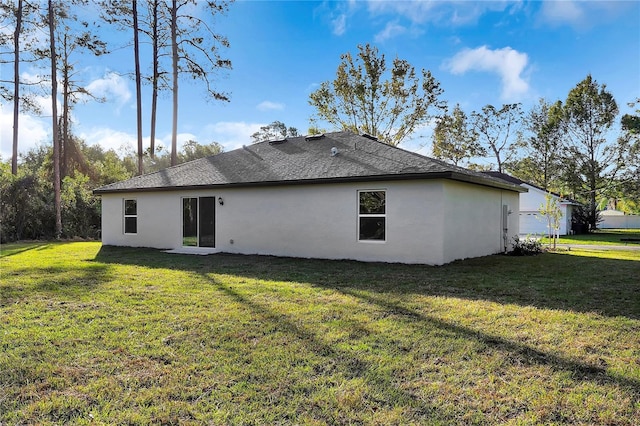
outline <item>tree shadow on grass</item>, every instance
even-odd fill
[[[232,274],[262,280],[302,282],[318,286],[340,289],[345,288],[400,295],[442,296],[535,307],[542,309],[554,309],[599,314],[612,317],[620,316],[640,320],[640,261],[609,259],[549,253],[530,257],[515,257],[498,255],[458,261],[439,267],[416,265],[371,263],[343,260],[302,259],[267,256],[221,254],[202,256],[167,254],[156,250],[105,246],[101,248],[94,261],[209,273]]]
[[[203,273],[203,281],[218,288],[232,300],[248,308],[258,316],[273,324],[277,330],[285,332],[293,338],[302,343],[306,350],[315,354],[323,360],[321,365],[315,366],[313,374],[320,375],[331,374],[337,371],[344,375],[346,379],[359,378],[365,381],[368,391],[366,397],[378,407],[385,407],[390,410],[399,407],[404,407],[410,410],[410,415],[419,418],[427,417],[434,421],[451,421],[452,413],[444,413],[436,406],[427,402],[411,392],[401,389],[398,384],[393,382],[394,377],[388,377],[378,374],[371,374],[375,369],[374,365],[358,356],[354,351],[341,350],[337,345],[326,344],[318,334],[307,327],[300,320],[277,311],[267,305],[255,301],[237,291],[232,287]]]
[[[456,262],[441,267],[285,258],[277,257],[220,254],[207,256],[170,255],[155,250],[103,247],[96,258],[97,262],[132,264],[150,267],[177,269],[202,274],[204,284],[211,280],[211,274],[226,274],[253,279],[269,281],[299,282],[325,289],[330,289],[375,305],[389,314],[405,318],[415,323],[434,326],[508,354],[523,364],[541,365],[568,372],[577,380],[616,384],[630,390],[635,395],[640,395],[640,384],[638,380],[611,375],[604,367],[574,360],[468,327],[450,323],[414,310],[393,301],[398,296],[438,296],[531,306],[543,309],[567,310],[640,319],[640,308],[637,297],[640,292],[640,262],[633,261],[552,254],[521,258],[502,256],[493,256]],[[273,321],[280,322],[297,337],[309,340],[323,351],[336,349],[325,348],[284,316],[253,304],[253,308],[262,310]],[[225,288],[231,296],[246,304],[254,303]]]
[[[632,396],[631,407],[640,400],[640,381],[611,374],[605,367],[571,359],[524,344],[440,319],[406,307],[399,303],[393,302],[380,293],[344,287],[329,287],[341,293],[382,309],[382,315],[388,315],[416,330],[437,329],[454,336],[458,336],[500,353],[511,363],[522,366],[532,365],[547,366],[556,371],[565,371],[570,373],[572,380],[579,382],[590,382],[601,386],[612,385],[623,388]],[[300,341],[304,342],[308,350],[335,363],[351,377],[363,378],[376,395],[385,395],[380,401],[390,407],[408,404],[415,413],[428,414],[432,420],[451,421],[453,414],[440,411],[436,405],[428,404],[411,392],[402,389],[390,379],[376,374],[371,374],[375,366],[359,357],[356,351],[342,350],[337,346],[324,343],[319,335],[297,319],[251,299],[207,274],[202,274],[203,282],[207,281],[223,291],[232,299],[249,308],[261,317],[276,325],[277,330],[285,331]],[[377,349],[387,351],[393,345],[388,342]],[[386,336],[377,336],[384,340]]]
[[[42,293],[52,296],[59,297],[78,298],[94,291],[111,278],[111,266],[106,264],[83,262],[82,268],[57,266],[41,267],[37,266],[22,268],[17,271],[16,284],[0,286],[0,306],[8,306],[18,300],[31,298],[35,295]]]
[[[17,244],[12,244],[8,249],[5,244],[0,246],[0,258],[8,257],[12,256],[29,251],[38,250],[42,250],[48,248],[51,244],[45,242],[36,244],[32,243],[24,243],[24,245],[19,243]]]

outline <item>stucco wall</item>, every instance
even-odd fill
[[[112,245],[138,247],[167,248],[175,248],[181,244],[181,226],[180,222],[181,212],[180,195],[175,192],[156,192],[154,193],[110,194],[102,194],[102,242],[106,245]],[[137,199],[138,231],[136,235],[124,234],[123,217],[124,199]]]
[[[517,209],[517,193],[440,180],[304,185],[248,188],[226,188],[202,191],[123,194],[103,194],[102,243],[109,245],[142,246],[158,248],[178,248],[182,246],[181,229],[181,197],[213,196],[224,199],[224,205],[216,204],[216,249],[226,252],[248,254],[267,254],[284,256],[412,263],[441,264],[457,259],[501,252],[501,198],[503,193],[511,194],[510,209]],[[358,190],[386,190],[386,242],[358,241]],[[124,235],[123,230],[123,202],[125,198],[136,198],[138,207],[138,235]]]
[[[507,249],[511,248],[514,236],[518,235],[519,223],[518,219],[519,199],[518,193],[452,181],[447,181],[444,186],[444,199],[445,235],[444,244],[445,262],[466,258],[475,257],[503,252],[505,247],[505,241],[503,237],[503,223],[502,219],[503,205],[507,205],[511,214],[507,214]]]
[[[432,201],[440,198],[440,182],[381,182],[373,184],[344,184],[255,188],[228,190],[219,194],[224,197],[225,205],[218,209],[218,247],[226,252],[268,254],[290,256],[416,263],[441,263],[441,232],[435,224],[440,220],[436,213],[438,204]],[[358,190],[386,190],[386,242],[358,241]]]

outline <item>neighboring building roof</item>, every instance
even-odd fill
[[[95,190],[96,194],[143,191],[154,191],[218,187],[347,182],[352,181],[372,181],[410,179],[450,179],[519,192],[526,192],[523,188],[501,180],[382,143],[367,135],[361,136],[348,132],[337,132],[322,135],[290,138],[279,141],[267,141],[182,164],[159,171],[101,187]]]
[[[524,181],[520,179],[504,173],[496,171],[484,171],[481,173],[491,176],[495,178],[501,179],[508,182],[518,185],[524,184],[528,184],[530,183]],[[530,184],[531,186],[536,186],[531,184]]]
[[[624,216],[625,214],[625,212],[617,210],[613,210],[605,209],[607,210],[600,211],[600,215],[607,216]]]
[[[559,198],[561,203],[569,204],[580,205],[580,203],[576,201],[551,191],[548,191],[538,186],[507,174],[496,171],[483,171],[482,173],[507,182],[518,185],[526,185],[530,187],[534,188],[546,193],[549,193]]]

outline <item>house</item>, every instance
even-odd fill
[[[579,203],[551,192],[546,191],[542,188],[519,179],[504,173],[494,171],[482,172],[493,177],[498,178],[510,183],[515,184],[527,189],[528,191],[520,194],[519,227],[520,235],[544,235],[549,233],[547,219],[540,212],[540,207],[546,203],[546,195],[551,194],[552,199],[556,201],[561,212],[562,216],[560,224],[559,235],[566,235],[571,233],[572,227],[571,221],[574,207],[579,205]]]
[[[102,197],[102,240],[105,245],[148,247],[207,253],[220,252],[316,258],[411,263],[439,265],[458,259],[488,255],[506,251],[519,231],[517,216],[509,213],[519,210],[519,193],[525,190],[519,186],[382,143],[367,135],[362,136],[347,132],[333,133],[258,143],[98,188],[94,192]]]

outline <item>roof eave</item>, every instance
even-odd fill
[[[179,186],[171,186],[139,188],[125,188],[109,189],[97,188],[92,192],[96,195],[124,193],[159,192],[214,189],[223,188],[233,188],[275,186],[319,184],[336,183],[363,182],[395,181],[410,180],[421,180],[448,179],[518,192],[527,192],[527,189],[519,186],[487,179],[450,171],[445,171],[441,172],[419,173],[390,174],[361,176],[352,176],[325,178],[290,180],[246,182],[212,184]]]
[[[515,192],[522,193],[528,192],[528,189],[523,187],[519,185],[512,184],[508,182],[503,180],[493,179],[488,179],[478,176],[469,175],[461,173],[455,172],[451,172],[451,179],[464,182],[477,184],[479,185],[508,190]]]

